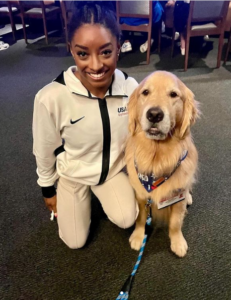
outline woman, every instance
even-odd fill
[[[58,214],[59,237],[70,247],[75,249],[84,246],[89,233],[91,210],[91,190],[96,195],[109,219],[121,228],[127,228],[134,224],[137,214],[137,209],[133,191],[126,176],[122,171],[124,165],[124,150],[127,133],[127,104],[130,95],[137,86],[137,82],[116,68],[120,47],[119,40],[120,34],[115,15],[111,9],[103,3],[80,1],[69,28],[69,37],[70,49],[76,65],[63,72],[51,83],[38,92],[35,99],[33,122],[33,135],[34,141],[33,150],[37,164],[38,183],[42,188],[43,197],[48,208]],[[57,194],[54,185],[58,179]]]

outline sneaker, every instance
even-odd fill
[[[122,53],[132,51],[132,46],[130,42],[129,41],[125,41],[121,47],[121,51]]]
[[[148,41],[145,42],[145,43],[140,46],[140,51],[141,53],[145,53],[147,51],[148,45]],[[151,39],[151,47],[152,45],[154,41],[155,40]]]
[[[0,51],[5,50],[9,48],[9,44],[7,43],[5,43],[1,41],[0,44]]]
[[[179,36],[180,36],[179,32],[175,32],[174,40],[178,40]]]
[[[180,48],[181,50],[181,55],[184,56],[185,56],[185,48]]]

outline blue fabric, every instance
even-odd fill
[[[153,175],[149,176],[150,175],[146,175],[139,173],[138,172],[138,177],[141,183],[146,190],[146,191],[150,193],[152,190],[153,192],[154,187],[153,189],[153,183],[155,182],[155,178],[154,180]]]
[[[124,23],[131,26],[136,26],[144,24],[148,24],[148,19],[140,18],[132,18],[124,17],[120,18],[120,24]],[[153,23],[156,23],[160,21],[163,13],[163,8],[159,1],[153,1]]]

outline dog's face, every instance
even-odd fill
[[[157,140],[164,140],[178,129],[179,138],[182,138],[190,126],[194,123],[198,113],[197,104],[191,91],[174,75],[168,72],[158,71],[153,73],[143,80],[133,93],[131,96],[128,107],[129,117],[129,132],[133,135],[141,131],[145,132],[147,138]]]

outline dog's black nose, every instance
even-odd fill
[[[158,107],[153,107],[149,109],[146,114],[146,118],[151,122],[153,123],[157,123],[163,120],[164,116],[164,114],[162,110]]]

